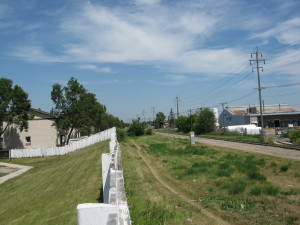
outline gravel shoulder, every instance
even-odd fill
[[[213,146],[224,147],[246,152],[257,153],[283,158],[290,159],[298,161],[300,161],[300,151],[290,149],[286,149],[278,147],[264,146],[250,144],[234,142],[219,140],[212,139],[208,139],[201,137],[196,137],[195,139],[196,141],[204,144]],[[189,137],[187,136],[177,134],[173,134],[160,132],[156,132],[157,134],[170,137],[189,139]]]

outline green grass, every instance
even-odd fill
[[[3,176],[7,175],[7,173],[1,173],[0,171],[0,177]]]
[[[43,224],[52,225],[62,224],[66,225],[70,224],[75,225],[77,220],[76,208],[79,203],[89,203],[98,202],[100,198],[100,189],[102,185],[101,176],[101,153],[108,151],[108,142],[103,142],[77,151],[63,156],[59,156],[44,158],[16,159],[12,160],[12,163],[34,166],[29,171],[0,185],[0,194],[1,198],[0,205],[0,224],[7,225],[25,225]]]
[[[198,144],[195,146],[191,147],[188,140],[172,138],[156,135],[149,137],[143,137],[135,139],[142,148],[145,155],[152,160],[152,164],[159,172],[160,176],[170,183],[169,185],[190,196],[191,199],[201,199],[202,205],[229,222],[231,224],[296,224],[300,219],[300,211],[298,210],[300,199],[300,176],[298,171],[300,170],[300,162],[258,154],[252,154],[218,147],[214,147]],[[135,187],[139,188],[143,185],[137,181],[139,184],[131,187],[136,193]],[[169,208],[167,201],[162,201],[163,207]],[[144,197],[146,190],[139,197],[141,202]],[[167,218],[164,223],[157,224],[172,224]],[[170,215],[166,212],[166,218]],[[128,184],[126,178],[124,183]],[[131,151],[134,151],[131,145]],[[130,194],[128,197],[130,202]],[[152,204],[148,202],[144,204]]]

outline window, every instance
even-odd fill
[[[31,138],[32,137],[28,136],[26,138],[26,145],[31,145]]]

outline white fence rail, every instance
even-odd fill
[[[115,133],[112,133],[110,142],[109,147],[110,148],[109,153],[102,154],[102,173],[103,193],[103,197],[104,203],[89,203],[79,204],[77,207],[78,225],[130,225],[131,223],[129,211],[124,184],[124,180],[123,173],[122,164],[120,147],[117,141]]]
[[[67,154],[67,153],[75,151],[81,148],[82,148],[95,144],[95,143],[107,140],[111,138],[111,135],[116,133],[116,128],[111,128],[109,129],[101,132],[90,136],[75,142],[73,142],[68,145],[60,147],[47,148],[25,149],[14,149],[10,150],[10,158],[22,158],[41,157],[54,156]]]

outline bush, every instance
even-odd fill
[[[282,172],[286,172],[288,170],[289,166],[288,164],[284,164],[286,165],[282,165],[280,168],[281,173]]]
[[[153,134],[153,130],[150,128],[149,128],[145,130],[145,135],[152,135]]]
[[[140,122],[140,118],[136,119],[138,120],[133,120],[131,125],[129,127],[127,131],[127,134],[130,136],[140,136],[144,135],[146,126],[146,123],[144,122]]]
[[[300,130],[288,130],[288,136],[291,140],[293,143],[300,145]]]
[[[119,142],[120,142],[125,140],[127,136],[126,131],[124,129],[118,128],[116,129],[117,139]]]

